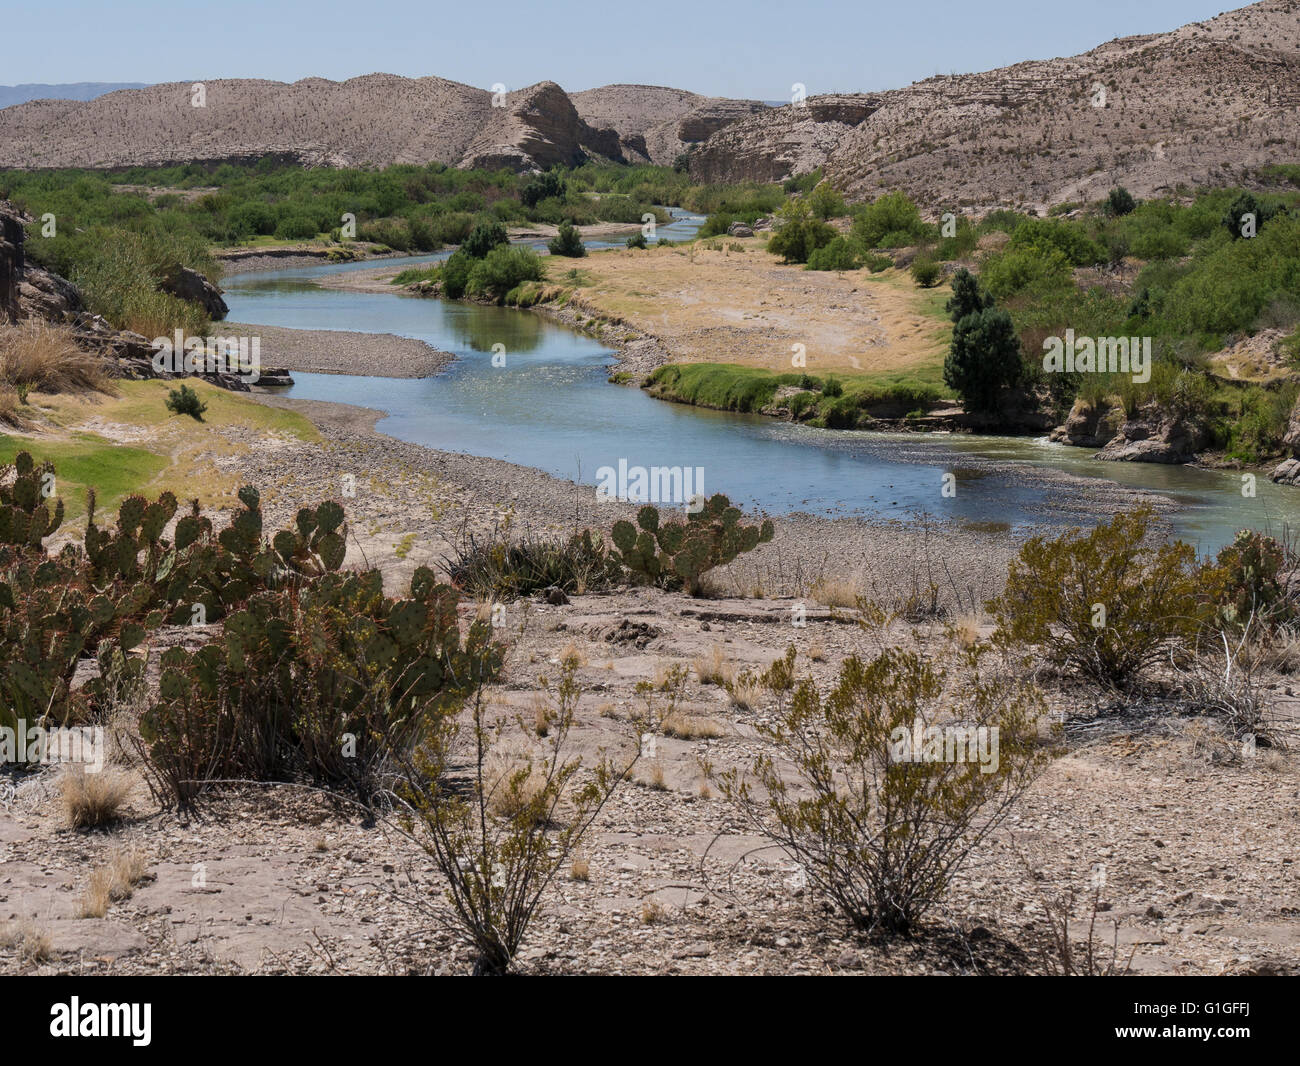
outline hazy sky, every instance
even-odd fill
[[[744,0],[718,3],[705,0],[586,0],[462,0],[456,4],[428,0],[230,0],[202,4],[184,0],[48,0],[6,5],[0,83],[102,81],[183,81],[224,77],[258,77],[289,82],[310,75],[338,79],[379,71],[412,76],[433,74],[485,88],[499,82],[513,90],[549,78],[571,91],[617,82],[669,85],[708,94],[776,100],[788,99],[794,82],[805,84],[808,93],[889,89],[938,73],[977,71],[1028,59],[1076,54],[1116,36],[1155,32],[1211,17],[1224,9],[1214,0],[928,0]]]

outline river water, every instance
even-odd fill
[[[324,275],[374,267],[371,262],[299,268],[234,276],[223,281],[231,321],[306,329],[381,332],[417,338],[458,357],[443,373],[426,379],[296,373],[288,396],[355,404],[387,411],[377,428],[388,435],[437,449],[503,459],[593,485],[602,466],[699,468],[705,493],[725,492],[736,502],[775,514],[802,511],[820,515],[906,518],[921,512],[943,519],[1012,526],[1087,522],[1086,483],[1034,476],[1044,468],[1161,493],[1178,503],[1170,518],[1177,534],[1208,554],[1248,526],[1277,533],[1300,523],[1300,489],[1276,486],[1259,477],[1252,497],[1243,494],[1242,475],[1159,465],[1098,463],[1088,450],[1024,438],[930,434],[886,434],[820,430],[756,416],[717,412],[654,400],[637,389],[607,383],[614,354],[600,343],[529,311],[394,294],[322,289],[314,281]],[[693,235],[703,219],[678,213],[673,224],[659,227],[659,236],[677,240]],[[505,367],[493,366],[493,345],[504,345]],[[444,253],[402,261],[413,264],[444,258]],[[956,495],[942,491],[949,472]],[[591,249],[623,242],[590,242]]]

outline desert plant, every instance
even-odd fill
[[[483,259],[495,248],[508,244],[508,234],[503,224],[494,220],[479,223],[462,242],[459,250],[471,259]]]
[[[959,322],[968,315],[980,313],[993,306],[993,300],[982,288],[977,278],[967,269],[963,267],[956,271],[953,276],[951,285],[954,295],[945,303],[945,308],[954,323]]]
[[[995,640],[1012,645],[1038,645],[1055,664],[1077,672],[1100,685],[1122,689],[1132,684],[1146,667],[1185,650],[1208,615],[1194,565],[1195,550],[1180,541],[1150,547],[1145,544],[1155,515],[1147,506],[1098,524],[1091,532],[1073,528],[1055,538],[1030,537],[1010,566],[1004,593],[986,605],[996,624]]]
[[[729,563],[737,556],[771,540],[774,535],[773,523],[766,519],[758,527],[741,524],[742,512],[733,506],[725,495],[717,494],[687,514],[687,522],[661,521],[659,509],[647,504],[638,510],[636,526],[624,519],[615,523],[611,533],[618,561],[642,582],[672,585],[682,584],[697,591],[702,575],[712,568]]]
[[[591,767],[567,751],[581,691],[576,678],[577,661],[571,658],[562,663],[545,749],[517,755],[506,773],[494,768],[506,725],[493,721],[481,687],[476,688],[466,716],[443,716],[415,752],[403,774],[401,827],[423,850],[446,879],[446,907],[423,903],[433,918],[470,942],[475,952],[475,975],[508,973],[546,891],[559,872],[569,867],[590,827],[640,757],[640,734],[651,726],[637,720],[632,753],[616,759],[603,754]],[[527,722],[515,723],[526,739],[530,731]]]
[[[643,250],[648,248],[648,241],[644,234],[639,232],[629,237],[628,237],[625,243],[628,249],[639,249]]]
[[[931,288],[938,283],[942,272],[940,267],[930,256],[918,256],[912,263],[910,270],[913,279],[920,288]]]
[[[908,932],[941,897],[954,874],[1005,816],[1048,758],[1035,727],[1044,707],[1040,692],[1016,674],[987,668],[988,646],[960,647],[949,643],[933,658],[913,650],[885,648],[870,659],[846,658],[831,689],[824,694],[810,676],[797,677],[794,647],[771,666],[761,680],[777,701],[774,723],[756,726],[774,750],[756,757],[748,772],[733,769],[715,776],[723,793],[755,830],[775,843],[798,866],[815,892],[832,902],[856,928]]]
[[[199,421],[203,420],[202,416],[207,410],[207,404],[203,402],[192,388],[182,383],[178,389],[170,390],[165,402],[166,408],[176,414],[188,415]]]
[[[1107,209],[1112,216],[1119,217],[1131,213],[1137,206],[1135,199],[1123,186],[1110,189],[1107,201]]]
[[[514,598],[555,587],[567,592],[583,593],[611,587],[618,582],[622,571],[601,538],[587,530],[573,535],[566,541],[532,533],[512,535],[498,525],[488,536],[481,536],[466,527],[457,538],[452,553],[443,559],[443,566],[455,587],[485,598]]]

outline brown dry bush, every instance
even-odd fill
[[[105,770],[95,773],[89,773],[79,766],[65,771],[60,778],[60,797],[69,824],[74,828],[95,828],[109,824],[117,819],[130,791],[131,781],[126,775],[116,771]]]

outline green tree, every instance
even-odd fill
[[[952,281],[953,296],[945,303],[945,308],[955,324],[968,315],[978,313],[993,306],[994,302],[992,297],[984,291],[977,278],[967,269],[962,267],[954,275]]]
[[[1136,208],[1136,202],[1134,198],[1124,187],[1120,186],[1110,190],[1107,203],[1108,210],[1113,215],[1117,217],[1131,213]]]
[[[944,382],[957,392],[967,410],[973,412],[990,413],[996,410],[1004,391],[1015,386],[1020,382],[1023,371],[1019,344],[1010,315],[1006,311],[988,308],[969,314],[956,323],[949,353],[944,363]]]
[[[542,201],[551,198],[563,199],[566,193],[566,184],[560,175],[553,171],[538,175],[527,182],[520,190],[520,200],[527,207],[534,207]]]

